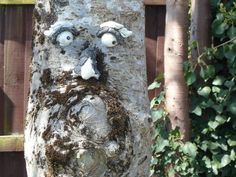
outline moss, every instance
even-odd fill
[[[47,69],[45,69],[44,68],[43,73],[41,77],[41,80],[43,87],[46,87],[52,84],[53,79],[51,77],[51,71],[48,67]]]
[[[43,131],[42,137],[45,141],[49,141],[51,138],[52,137],[50,133],[51,131],[51,125],[49,125],[44,132]]]
[[[37,9],[35,8],[33,11],[33,17],[34,21],[38,22],[38,24],[41,20],[41,16]]]
[[[45,37],[44,34],[40,34],[38,37],[38,42],[42,45],[43,45],[45,41]]]

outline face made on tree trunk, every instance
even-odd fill
[[[66,21],[59,21],[50,26],[49,30],[45,30],[44,34],[49,40],[52,44],[61,49],[61,54],[65,55],[69,52],[70,53],[74,53],[70,50],[73,50],[78,53],[78,56],[72,56],[71,61],[76,59],[78,63],[74,68],[72,67],[76,64],[72,61],[71,67],[67,59],[67,64],[63,65],[66,72],[70,71],[73,73],[73,77],[78,77],[79,75],[82,79],[87,80],[91,78],[95,78],[98,80],[101,74],[97,67],[97,58],[98,52],[102,51],[96,43],[98,43],[96,37],[101,38],[100,42],[103,47],[110,48],[114,47],[120,44],[124,43],[124,40],[132,35],[132,31],[127,30],[123,25],[113,21],[108,21],[100,25],[100,29],[97,32],[95,38],[95,44],[93,38],[90,37],[89,40],[84,41],[80,39],[80,35],[87,29],[79,27],[81,28],[77,29],[73,24]],[[80,51],[76,50],[76,46],[82,46],[82,48],[77,47]],[[102,54],[105,55],[105,53]]]
[[[143,3],[135,0],[129,1],[117,1],[115,7],[112,0],[101,1],[81,0],[37,0],[34,15],[35,20],[34,29],[34,48],[33,52],[31,84],[25,132],[25,154],[28,176],[33,177],[86,177],[147,176],[147,170],[138,170],[147,164],[146,160],[149,152],[145,148],[148,131],[144,125],[144,118],[149,115],[146,108],[148,104],[145,93],[145,72],[143,68],[145,64],[143,46],[143,35],[137,33],[143,31],[143,18],[144,14],[141,8]]]
[[[129,118],[128,113],[119,102],[115,92],[109,90],[102,81],[104,77],[105,69],[103,61],[106,51],[123,44],[125,39],[133,34],[124,27],[124,26],[113,21],[109,21],[96,27],[92,27],[95,31],[91,34],[87,28],[73,22],[59,21],[51,25],[49,29],[43,32],[46,38],[45,44],[49,49],[41,50],[39,58],[47,59],[48,64],[43,64],[45,68],[42,75],[46,96],[44,97],[40,107],[42,107],[38,117],[43,120],[47,116],[48,123],[43,130],[39,130],[45,143],[39,144],[38,147],[45,148],[46,159],[40,160],[42,167],[46,160],[48,168],[53,171],[48,174],[53,173],[59,176],[65,176],[71,164],[77,167],[73,172],[74,176],[86,176],[95,177],[116,174],[121,174],[128,168],[130,157],[125,158],[130,154],[124,148],[130,149],[132,142],[129,133]],[[42,158],[41,151],[35,149],[32,151],[38,151],[39,157],[36,157],[37,161]],[[68,162],[67,166],[64,162]]]

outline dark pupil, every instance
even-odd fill
[[[112,41],[113,46],[115,43],[116,45],[116,41]]]
[[[67,40],[70,40],[71,39],[70,36],[67,36]]]

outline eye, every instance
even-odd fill
[[[109,33],[107,33],[103,34],[103,36],[101,37],[101,41],[104,46],[109,47],[113,47],[117,45],[117,40],[115,36],[113,34]]]
[[[57,35],[56,41],[58,42],[60,46],[64,47],[70,45],[73,41],[74,38],[73,34],[69,31],[65,31],[61,32],[61,33]]]

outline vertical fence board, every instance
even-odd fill
[[[25,70],[24,77],[24,118],[26,113],[27,108],[28,96],[29,86],[30,72],[30,68],[29,68],[32,56],[32,22],[32,18],[33,6],[25,6],[24,10],[25,22],[26,22],[25,27],[25,59],[24,72]]]
[[[23,133],[23,117],[24,83],[24,52],[25,44],[24,46],[25,39],[24,28],[23,7],[21,6],[13,7],[15,6],[11,6],[6,8],[5,32],[4,51],[4,67],[5,65],[4,74],[4,90],[5,94],[4,107],[5,111],[4,120],[5,118],[4,126],[5,134],[18,133]]]
[[[4,24],[3,26],[5,19],[4,21],[5,13],[5,8],[2,6],[0,6],[0,135],[4,134],[3,133],[4,125],[3,119],[4,121],[4,94],[3,90],[4,80]]]
[[[0,134],[23,133],[23,124],[26,107],[29,84],[29,66],[31,59],[31,53],[32,15],[33,6],[28,5],[26,6],[0,6]],[[165,9],[165,6],[146,6],[146,17],[145,15],[146,22],[145,26],[146,30],[146,44],[147,66],[148,84],[152,83],[156,75],[163,72],[164,44]],[[0,155],[0,166],[1,168],[0,177],[26,177],[25,164],[23,156],[23,152],[2,152]],[[153,98],[159,90],[157,90],[149,93],[150,98]],[[5,128],[6,132],[3,132],[3,128]]]
[[[148,84],[151,84],[154,80],[157,75],[164,72],[163,62],[164,60],[164,43],[165,23],[165,6],[151,6],[147,5],[145,11],[145,29],[146,29],[145,33],[146,39],[145,37],[146,47],[146,52],[147,68]],[[160,92],[160,88],[155,90],[149,91],[149,98],[151,99],[157,94]]]
[[[0,153],[0,166],[1,168],[0,177],[27,177],[26,173],[25,164],[23,153],[23,152],[4,152]]]

